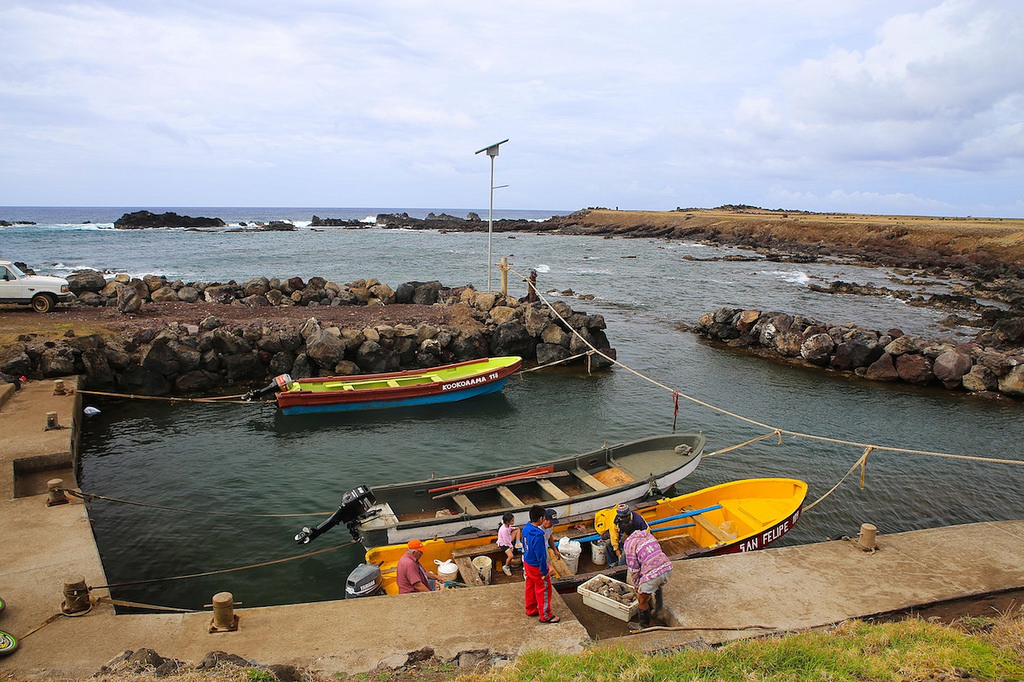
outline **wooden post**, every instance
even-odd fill
[[[506,256],[501,256],[499,267],[500,273],[501,293],[506,297],[508,294],[508,260]]]

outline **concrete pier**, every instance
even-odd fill
[[[238,631],[210,633],[212,611],[117,616],[109,603],[98,603],[83,615],[61,615],[62,587],[69,577],[79,577],[92,586],[106,583],[84,504],[78,501],[47,507],[46,481],[58,471],[68,488],[74,485],[70,461],[75,448],[72,428],[45,431],[47,413],[56,411],[59,424],[72,426],[78,407],[75,395],[53,395],[53,382],[32,382],[0,406],[0,594],[8,606],[0,615],[0,628],[21,639],[18,651],[0,659],[0,671],[35,678],[87,678],[125,649],[151,648],[163,656],[197,663],[208,651],[223,650],[263,664],[289,664],[333,673],[369,671],[381,663],[400,667],[409,653],[430,646],[445,661],[469,650],[514,656],[535,648],[577,653],[596,640],[654,650],[683,646],[697,639],[710,644],[777,631],[811,628],[961,598],[1024,588],[1024,521],[992,522],[877,536],[878,551],[867,553],[845,540],[678,562],[665,592],[668,625],[688,629],[627,635],[624,624],[581,604],[578,596],[556,599],[555,612],[563,621],[549,626],[523,615],[522,585],[514,584],[431,593],[258,608],[237,607]],[[93,600],[107,595],[94,591]]]

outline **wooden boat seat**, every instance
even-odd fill
[[[397,387],[400,385],[398,381],[394,379],[387,380],[387,384],[392,387]]]
[[[541,488],[557,501],[570,499],[568,495],[550,480],[546,479],[539,479],[537,482]]]
[[[509,506],[514,508],[526,506],[506,485],[497,486],[497,490],[504,502]]]
[[[471,500],[464,494],[460,493],[452,496],[453,500],[466,515],[479,515],[481,512]]]
[[[579,479],[582,482],[594,490],[603,490],[609,487],[581,468],[578,468],[573,470],[572,471],[572,475]]]
[[[734,539],[728,535],[717,525],[712,522],[702,514],[694,514],[690,518],[706,531],[714,537],[718,542],[723,543],[730,542]],[[693,511],[693,507],[683,507],[684,511]]]

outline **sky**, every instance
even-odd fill
[[[494,167],[494,209],[570,210],[598,206],[651,211],[738,204],[795,210],[922,215],[1024,217],[1024,3],[1019,0],[577,0],[509,2],[286,0],[0,0],[0,206],[272,206],[488,208],[491,160],[475,151],[506,138]]]

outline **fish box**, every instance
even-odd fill
[[[577,591],[581,596],[584,604],[620,620],[628,622],[639,610],[639,605],[635,595],[629,604],[623,604],[616,600],[600,594],[597,590],[604,586],[621,586],[631,590],[633,589],[627,584],[604,575],[597,575],[577,587]]]

